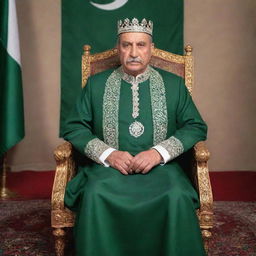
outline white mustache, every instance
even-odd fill
[[[140,57],[134,57],[136,58],[131,57],[127,59],[126,63],[130,63],[135,62],[142,63],[142,61]]]

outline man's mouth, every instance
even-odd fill
[[[131,61],[126,63],[130,64],[141,64],[141,62],[137,61]]]
[[[133,59],[129,59],[125,62],[128,64],[142,64],[142,62],[139,58],[135,58]]]

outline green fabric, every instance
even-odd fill
[[[8,7],[8,0],[5,0],[0,2],[0,38],[1,42],[5,47],[5,49],[7,45],[8,29],[8,12],[9,8]]]
[[[173,160],[162,166],[158,166],[145,175],[139,174],[124,176],[111,167],[107,168],[92,161],[85,166],[80,166],[78,174],[68,184],[65,196],[65,205],[77,213],[74,232],[76,244],[76,255],[81,256],[172,256],[205,255],[203,247],[200,229],[195,211],[199,206],[198,196],[187,176],[177,161]],[[165,83],[168,113],[168,132],[167,137],[176,136],[182,143],[185,150],[189,149],[197,142],[206,138],[207,127],[201,118],[181,78],[169,73],[159,70]],[[66,124],[64,138],[70,141],[80,153],[84,154],[84,149],[89,141],[96,137],[103,140],[102,127],[102,100],[104,92],[104,85],[112,70],[110,70],[90,78]],[[122,80],[119,109],[119,149],[127,151],[134,155],[153,146],[153,130],[149,84],[148,80],[139,85],[140,105],[140,115],[138,120],[145,125],[145,132],[141,137],[135,138],[130,135],[128,128],[132,120],[132,96],[131,85]]]
[[[153,0],[130,0],[120,8],[115,10],[109,11],[99,9],[93,6],[90,1],[80,0],[62,0],[62,39],[61,62],[61,104],[60,127],[60,136],[63,136],[63,126],[68,113],[75,99],[79,93],[81,86],[81,57],[83,50],[83,45],[88,44],[92,46],[92,52],[101,52],[114,47],[117,39],[117,21],[120,19],[137,17],[139,19],[145,18],[150,19],[154,22],[154,40],[156,47],[178,54],[183,54],[183,0],[161,0],[157,1]],[[106,4],[114,1],[96,0],[91,2]]]
[[[8,0],[1,1],[0,8],[0,157],[6,152],[13,146],[19,142],[24,136],[24,126],[23,95],[22,90],[21,69],[19,64],[11,57],[7,51],[8,33]]]

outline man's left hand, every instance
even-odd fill
[[[149,149],[151,150],[144,151],[136,155],[133,159],[132,163],[130,167],[133,171],[133,172],[138,173],[146,174],[147,173],[155,166],[161,163],[162,157],[155,149]]]

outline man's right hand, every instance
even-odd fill
[[[132,169],[131,171],[130,168],[133,158],[133,156],[127,152],[123,151],[113,151],[106,159],[110,165],[112,167],[116,169],[122,173],[122,174],[127,175],[132,173]]]

